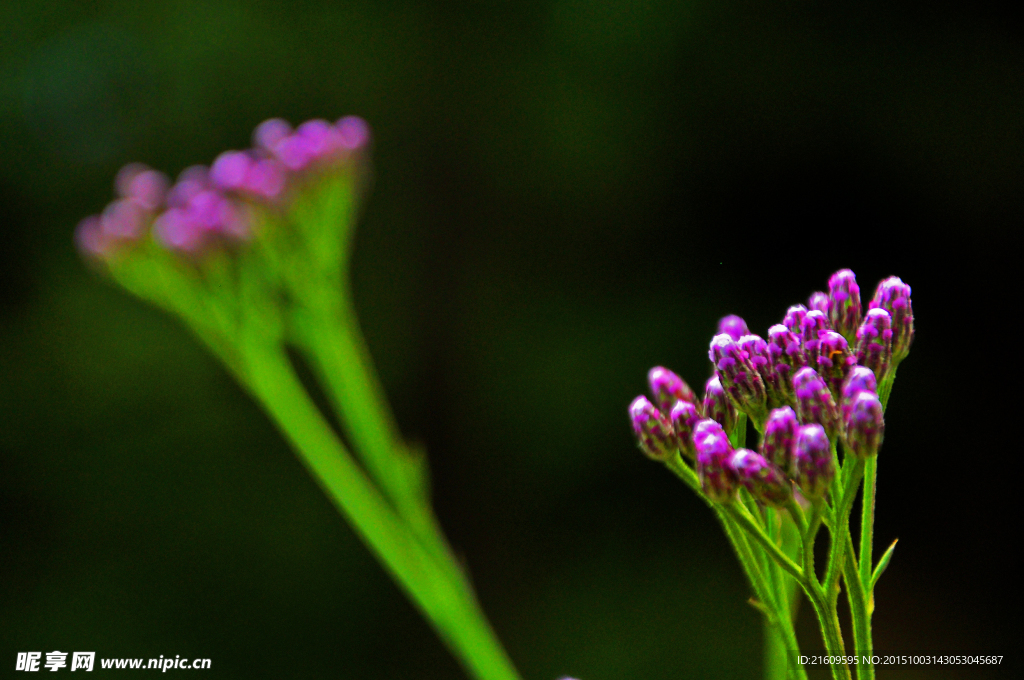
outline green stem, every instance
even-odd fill
[[[862,493],[862,508],[860,542],[859,559],[859,579],[864,588],[868,590],[867,596],[869,606],[873,597],[871,586],[873,568],[873,530],[875,507],[876,479],[877,471],[877,456],[872,456],[865,461],[864,476],[864,483]]]
[[[842,568],[843,553],[847,543],[844,533],[848,531],[849,516],[852,508],[853,499],[863,473],[864,463],[862,459],[854,458],[852,469],[843,471],[845,479],[833,510],[834,514],[831,524],[830,535],[830,553],[824,583],[824,588],[830,602],[833,606],[838,596],[838,581]],[[846,466],[850,465],[849,458]]]
[[[847,527],[846,537],[847,545],[845,553],[843,576],[853,624],[853,653],[858,656],[872,656],[872,649],[870,619],[865,592],[865,586],[861,582],[853,549],[852,537]],[[867,663],[858,663],[855,667],[858,680],[874,680],[874,668],[869,659]]]
[[[442,639],[471,675],[480,680],[518,680],[518,675],[454,563],[439,562],[435,553],[427,549],[395,512],[353,460],[304,390],[282,350],[275,347],[250,348],[246,351],[248,384],[253,393],[263,404],[321,487],[431,623]]]
[[[763,530],[742,504],[734,502],[720,506],[724,512],[740,526],[784,569],[800,582],[804,581],[804,575],[800,567],[791,559],[772,541],[766,536]]]

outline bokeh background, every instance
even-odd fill
[[[1,0],[0,16],[0,667],[11,673],[17,650],[96,650],[101,657],[209,656],[215,678],[461,678],[461,670],[317,489],[262,413],[176,321],[122,293],[84,267],[71,244],[73,226],[110,200],[114,172],[137,159],[170,173],[247,144],[252,127],[265,118],[364,116],[375,129],[375,178],[355,247],[355,285],[363,327],[404,433],[429,448],[437,512],[467,565],[492,622],[527,680],[756,677],[760,667],[760,626],[738,567],[711,515],[679,482],[635,451],[625,412],[653,364],[669,365],[698,388],[709,374],[706,348],[718,317],[737,312],[760,334],[842,266],[855,269],[867,299],[879,279],[895,273],[913,286],[918,338],[895,386],[880,463],[877,542],[901,541],[877,592],[876,645],[879,649],[1013,653],[1020,633],[1012,603],[1019,563],[1010,560],[1018,535],[1015,416],[1021,357],[1011,326],[1019,315],[1019,231],[1024,212],[1024,27],[1005,7],[974,2],[755,3],[690,0],[534,0],[490,3],[381,0],[262,2]],[[1006,678],[1009,669],[880,670],[879,678]],[[799,632],[807,648],[821,648],[811,613],[805,610]]]

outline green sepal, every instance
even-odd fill
[[[878,562],[872,574],[868,590],[872,592],[877,582],[886,569],[899,539],[897,537],[892,543],[881,557]]]

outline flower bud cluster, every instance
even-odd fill
[[[652,458],[665,461],[677,451],[693,462],[705,495],[715,502],[728,502],[742,485],[761,502],[776,505],[787,503],[794,483],[808,499],[822,498],[835,476],[836,446],[842,441],[849,456],[868,457],[877,454],[884,432],[883,408],[877,390],[907,352],[913,337],[913,319],[909,287],[894,276],[881,282],[864,316],[854,272],[844,268],[829,278],[828,292],[812,293],[807,304],[789,307],[782,322],[769,328],[767,341],[750,332],[743,318],[733,315],[722,318],[708,352],[714,370],[700,402],[683,380],[667,369],[653,368],[648,376],[657,407],[641,396],[631,405],[631,418],[641,449]],[[740,412],[747,414],[763,434],[758,451],[732,448],[728,435],[736,426]]]
[[[253,148],[245,151],[227,151],[217,157],[211,167],[193,166],[183,171],[172,186],[165,175],[140,164],[127,165],[119,172],[115,182],[117,197],[100,215],[88,217],[79,224],[76,234],[78,246],[87,256],[105,261],[151,235],[160,245],[172,251],[193,255],[200,254],[216,244],[246,241],[251,235],[251,208],[258,205],[277,206],[286,201],[291,189],[314,169],[335,165],[357,156],[369,143],[369,128],[361,118],[345,117],[333,124],[323,120],[307,121],[294,130],[284,120],[272,119],[255,128]]]

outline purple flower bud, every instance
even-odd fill
[[[254,130],[253,137],[253,142],[255,147],[269,153],[273,153],[276,147],[282,140],[291,135],[292,131],[291,126],[285,120],[278,118],[274,118],[263,122]]]
[[[796,335],[802,337],[803,320],[809,310],[803,305],[798,304],[788,308],[783,321],[783,325]]]
[[[220,154],[212,164],[209,174],[212,184],[221,190],[237,190],[242,187],[253,161],[249,153],[238,151],[227,151]]]
[[[851,370],[843,384],[842,395],[840,402],[842,419],[845,424],[849,419],[849,413],[854,399],[859,392],[866,391],[877,395],[877,382],[875,374],[868,368],[861,366],[854,366]]]
[[[911,300],[911,288],[897,277],[893,276],[880,282],[869,305],[869,309],[880,308],[886,310],[891,317],[892,339],[892,360],[894,366],[907,356],[914,334],[913,314]]]
[[[153,232],[157,239],[170,249],[190,253],[195,252],[201,247],[205,240],[205,231],[199,221],[184,208],[170,208],[155,219],[153,227]]]
[[[839,412],[835,401],[824,380],[810,367],[803,367],[794,376],[793,382],[796,401],[796,413],[801,423],[806,424],[817,423],[821,425],[830,438],[835,438],[840,429]]]
[[[821,291],[815,291],[809,296],[807,308],[811,311],[821,311],[828,316],[829,300],[828,295]]]
[[[734,340],[737,340],[744,335],[750,334],[746,323],[739,315],[729,315],[719,319],[717,334],[726,334]]]
[[[893,334],[890,315],[886,310],[879,308],[873,308],[868,311],[864,321],[857,331],[855,356],[857,363],[872,370],[878,380],[882,379],[890,366],[892,358],[892,338]]]
[[[840,397],[842,385],[851,368],[855,363],[855,359],[849,349],[846,339],[838,333],[833,331],[823,331],[819,337],[819,352],[817,358],[817,369],[819,373],[826,381],[835,399]]]
[[[176,182],[169,190],[166,200],[167,205],[172,208],[184,208],[191,198],[210,187],[208,171],[204,166],[195,165],[185,169],[180,173]]]
[[[363,119],[356,116],[347,116],[338,120],[335,125],[340,137],[342,148],[350,151],[354,151],[362,148],[368,145],[370,138],[370,130],[368,125]]]
[[[828,437],[820,424],[813,423],[798,427],[793,452],[792,476],[806,497],[810,500],[818,499],[824,496],[835,474],[834,464]]]
[[[761,454],[769,461],[782,470],[787,470],[791,469],[792,453],[796,432],[799,425],[793,409],[787,407],[771,410],[765,425],[761,446]]]
[[[78,225],[75,232],[75,238],[77,246],[83,254],[91,258],[103,260],[108,258],[113,253],[113,246],[112,239],[103,233],[100,216],[92,215],[82,220]]]
[[[273,159],[259,159],[249,166],[241,188],[249,194],[268,200],[274,200],[281,194],[285,184],[285,170],[281,164]]]
[[[169,184],[166,176],[139,163],[134,163],[124,166],[118,173],[115,180],[115,188],[119,196],[132,199],[146,210],[152,212],[158,210],[163,204]]]
[[[713,337],[710,347],[709,355],[724,388],[736,405],[750,416],[759,420],[764,418],[767,396],[764,383],[747,354],[734,339],[724,332]]]
[[[683,455],[691,460],[695,459],[695,449],[693,441],[694,428],[701,419],[696,407],[693,403],[686,401],[677,401],[671,410],[670,419],[676,438],[677,447]]]
[[[848,448],[856,457],[869,457],[876,454],[882,442],[884,433],[884,422],[882,406],[878,397],[874,392],[862,391],[857,393],[853,400],[846,423],[846,443]]]
[[[852,344],[855,339],[855,333],[860,323],[862,313],[859,287],[856,281],[855,275],[850,269],[843,269],[834,273],[829,279],[828,308],[827,313],[832,327],[846,338]]]
[[[818,310],[812,310],[807,312],[802,321],[801,333],[802,347],[809,364],[813,362],[818,353],[819,339],[820,332],[831,330],[825,313]]]
[[[675,435],[670,422],[645,396],[639,396],[631,404],[629,410],[632,425],[638,441],[639,446],[643,453],[653,460],[664,461],[671,457],[676,449]]]
[[[648,381],[655,403],[663,413],[668,414],[672,409],[678,400],[695,404],[697,400],[693,391],[683,379],[668,369],[659,366],[651,369],[648,374]]]
[[[706,381],[702,412],[706,419],[712,419],[720,424],[726,431],[731,431],[736,423],[737,415],[736,408],[726,394],[717,373]]]
[[[746,487],[755,498],[769,505],[780,506],[786,503],[792,496],[792,488],[782,471],[759,454],[747,449],[739,449],[734,452],[729,460],[729,466],[735,471],[738,481]]]
[[[720,424],[710,419],[705,419],[698,422],[694,429],[693,440],[696,453],[696,467],[703,491],[708,498],[716,502],[727,502],[733,499],[738,481],[735,470],[729,465],[732,452],[726,433]]]
[[[149,215],[142,206],[132,199],[127,198],[114,201],[106,207],[100,217],[100,223],[103,234],[112,239],[135,240],[143,234]]]
[[[783,324],[777,324],[769,328],[768,352],[772,367],[773,376],[771,385],[766,381],[770,397],[773,386],[777,392],[776,396],[778,403],[793,403],[792,377],[797,370],[806,365],[806,359],[802,347],[800,336],[794,333]]]
[[[305,140],[312,159],[322,159],[334,152],[341,146],[337,131],[331,123],[321,119],[313,119],[300,124],[295,133]]]

